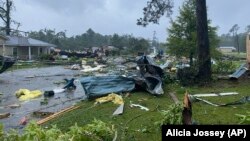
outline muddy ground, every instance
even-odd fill
[[[0,75],[0,113],[10,113],[10,116],[8,118],[0,119],[0,122],[3,123],[5,130],[14,129],[21,129],[25,126],[19,124],[20,120],[24,117],[28,117],[28,121],[35,120],[39,120],[39,118],[32,115],[32,113],[36,111],[49,112],[57,112],[65,108],[73,105],[77,102],[86,98],[82,90],[82,87],[75,90],[67,91],[60,93],[58,93],[51,97],[47,99],[47,105],[46,102],[41,104],[44,100],[44,96],[30,100],[26,101],[20,101],[15,95],[16,91],[23,88],[31,90],[41,90],[42,92],[61,88],[66,84],[62,83],[58,84],[54,82],[63,82],[63,78],[64,79],[78,78],[80,72],[76,70],[65,69],[61,66],[57,66],[55,67],[37,68],[18,70],[5,72]],[[11,105],[14,104],[20,104],[20,107],[15,108],[11,108],[7,105]]]

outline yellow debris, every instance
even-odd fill
[[[27,89],[19,89],[19,90],[15,92],[16,97],[19,98],[20,102],[21,101],[32,99],[38,97],[42,95],[42,91],[38,90],[31,91]]]
[[[120,105],[124,103],[124,102],[121,96],[114,93],[112,93],[107,96],[99,98],[97,98],[95,104],[108,102],[111,101],[115,104],[119,104]]]
[[[178,69],[174,67],[170,69],[170,72],[176,72],[177,70]]]

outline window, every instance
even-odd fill
[[[37,50],[33,47],[31,47],[31,55],[37,54]]]
[[[43,52],[43,48],[39,48],[39,53],[42,54]]]
[[[13,56],[17,57],[15,56],[17,56],[17,51],[18,53],[17,47],[14,47],[13,50]]]

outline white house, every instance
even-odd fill
[[[18,58],[24,60],[29,60],[36,59],[39,55],[44,54],[49,54],[50,52],[51,47],[56,47],[56,45],[51,44],[38,40],[27,37],[17,36],[6,36],[0,35],[0,55],[5,56],[10,56]]]
[[[220,47],[217,49],[223,53],[235,52],[236,50],[236,48],[232,46],[222,46],[224,47]]]

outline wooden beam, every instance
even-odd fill
[[[179,101],[175,94],[176,93],[171,93],[173,92],[169,93],[169,95],[170,95],[172,99],[176,104],[180,102]]]
[[[46,123],[44,122],[48,122],[48,121],[53,119],[67,112],[69,112],[76,109],[80,108],[80,106],[72,106],[70,107],[69,107],[59,112],[55,113],[54,114],[43,119],[38,121],[37,124],[40,125]]]

